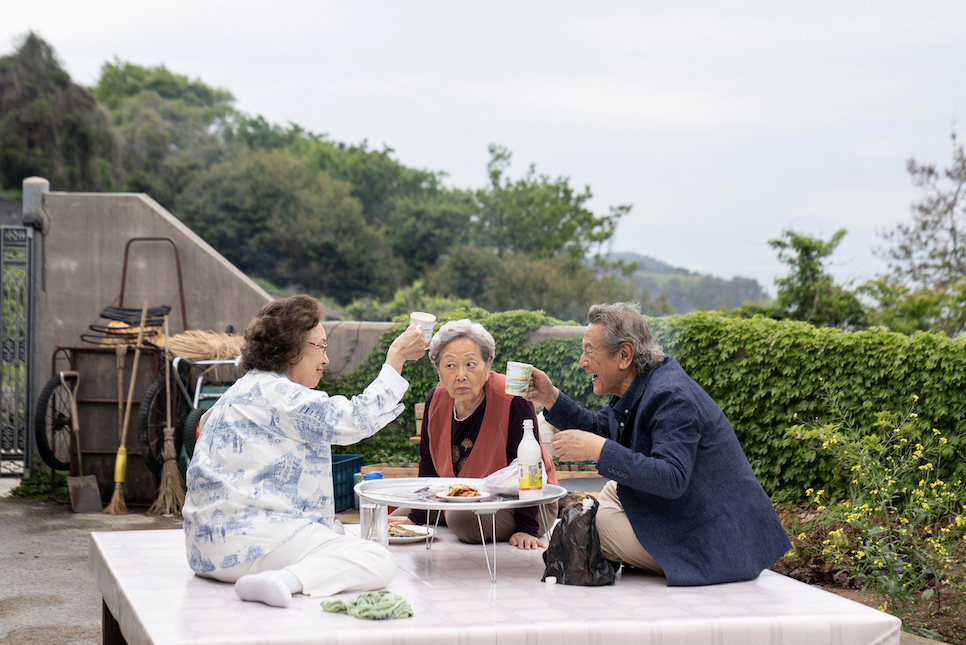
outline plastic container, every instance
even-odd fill
[[[364,464],[364,459],[363,455],[345,454],[332,454],[332,473],[335,508],[335,513],[354,507],[354,473],[359,472]]]
[[[532,419],[525,419],[523,423],[523,437],[517,449],[517,455],[519,475],[519,499],[524,500],[540,499],[543,495],[544,467],[540,445],[536,438]]]
[[[374,541],[388,547],[388,507],[384,505],[378,505],[365,498],[360,498],[360,534],[362,538]],[[383,479],[383,471],[373,471],[364,474],[362,477],[364,481]]]

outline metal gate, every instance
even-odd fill
[[[36,368],[31,362],[35,340],[32,333],[31,253],[35,232],[34,228],[18,226],[0,226],[0,315],[0,419],[0,475],[9,476],[30,475],[30,422],[33,417],[30,403],[33,398],[31,372]]]

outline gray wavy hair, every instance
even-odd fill
[[[637,302],[617,302],[619,303],[593,305],[588,312],[588,324],[600,324],[604,326],[603,342],[607,351],[612,354],[616,353],[623,342],[630,342],[633,348],[633,356],[632,367],[637,375],[642,375],[648,370],[660,364],[666,357],[662,348],[654,342],[648,326]]]
[[[477,344],[482,359],[489,367],[495,355],[495,342],[492,336],[481,324],[472,322],[467,319],[461,319],[448,322],[440,327],[439,331],[432,338],[429,349],[429,358],[438,371],[442,351],[450,342],[462,338],[470,339]]]

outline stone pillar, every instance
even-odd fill
[[[46,227],[43,209],[44,197],[50,190],[49,180],[39,177],[27,177],[22,183],[23,205],[23,221],[25,226],[34,228],[31,247],[28,347],[27,393],[26,398],[28,402],[26,413],[27,431],[24,470],[24,477],[30,477],[35,447],[34,418],[35,414],[34,403],[38,394],[38,376],[40,372],[39,351],[39,302],[41,292],[45,290],[44,279],[44,233]]]
[[[50,188],[49,180],[39,177],[29,177],[23,180],[22,188],[23,198],[23,217],[25,225],[30,226],[42,231],[44,227],[43,222],[42,211],[44,195],[49,192]]]

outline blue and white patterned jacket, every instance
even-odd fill
[[[293,383],[283,374],[252,370],[237,381],[202,418],[202,430],[187,473],[187,493],[183,513],[188,563],[194,571],[203,573],[229,568],[272,551],[303,527],[313,522],[333,527],[334,509],[330,445],[350,445],[376,433],[405,409],[399,402],[409,384],[386,364],[379,376],[360,394],[350,400],[342,396],[334,396]]]

